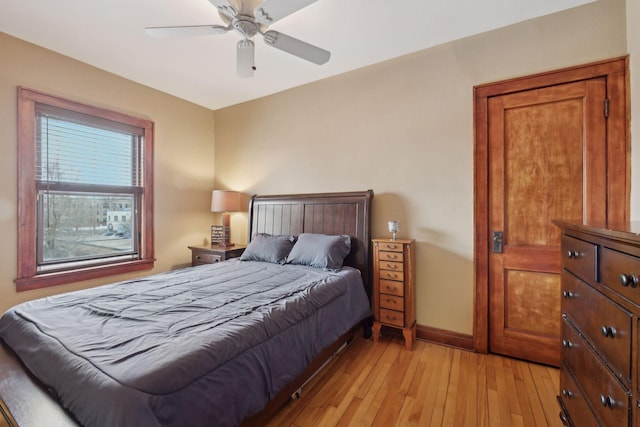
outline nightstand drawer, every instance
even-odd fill
[[[403,261],[403,253],[401,252],[394,252],[380,251],[379,254],[379,259],[382,261],[390,261],[402,263]]]
[[[246,248],[246,245],[235,245],[228,247],[221,247],[205,245],[201,246],[189,246],[189,248],[192,252],[192,264],[193,266],[205,264],[211,264],[227,260],[233,258],[240,257]]]
[[[390,294],[402,297],[404,294],[404,283],[395,281],[384,280],[380,279],[380,293]]]
[[[379,261],[379,269],[382,270],[395,271],[401,273],[404,271],[404,264],[401,262]]]
[[[222,256],[217,254],[200,253],[194,252],[192,255],[192,265],[205,264],[210,264],[222,261]]]
[[[401,297],[393,295],[381,293],[379,297],[380,297],[380,307],[383,308],[399,311],[404,311],[404,299]]]
[[[392,310],[384,309],[380,309],[380,322],[401,327],[404,327],[404,316],[402,312]]]
[[[402,271],[381,270],[380,269],[379,274],[381,281],[384,280],[388,280],[403,281],[404,279],[404,275]]]
[[[379,243],[380,251],[382,251],[403,252],[403,244],[398,242],[398,243],[394,242],[384,241]]]

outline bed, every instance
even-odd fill
[[[4,340],[0,357],[0,410],[10,422],[21,426],[52,425],[220,425],[256,425],[278,408],[304,381],[365,324],[370,315],[370,283],[369,246],[372,191],[360,192],[252,197],[249,209],[249,246],[242,259],[178,270],[34,301],[14,307],[0,319],[0,334]],[[283,263],[280,251],[289,240],[287,263]],[[337,250],[341,266],[334,264]],[[315,249],[330,247],[330,252]]]

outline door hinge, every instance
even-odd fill
[[[609,114],[609,100],[607,97],[604,101],[604,117],[607,118],[608,118]]]

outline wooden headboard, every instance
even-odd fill
[[[265,233],[277,235],[297,235],[301,233],[346,234],[351,237],[352,250],[345,260],[345,265],[351,266],[360,270],[368,295],[371,296],[371,274],[370,255],[372,190],[357,192],[278,195],[265,196],[257,195],[251,197],[249,207],[249,242],[256,233]]]

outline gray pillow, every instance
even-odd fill
[[[295,239],[293,236],[283,235],[271,235],[262,233],[258,233],[253,238],[239,259],[245,261],[261,261],[273,263],[284,263],[293,246]]]
[[[351,247],[350,235],[331,235],[307,233],[302,233],[298,237],[296,242],[287,258],[287,263],[305,265],[319,268],[336,270],[342,267],[344,258],[349,254]]]

